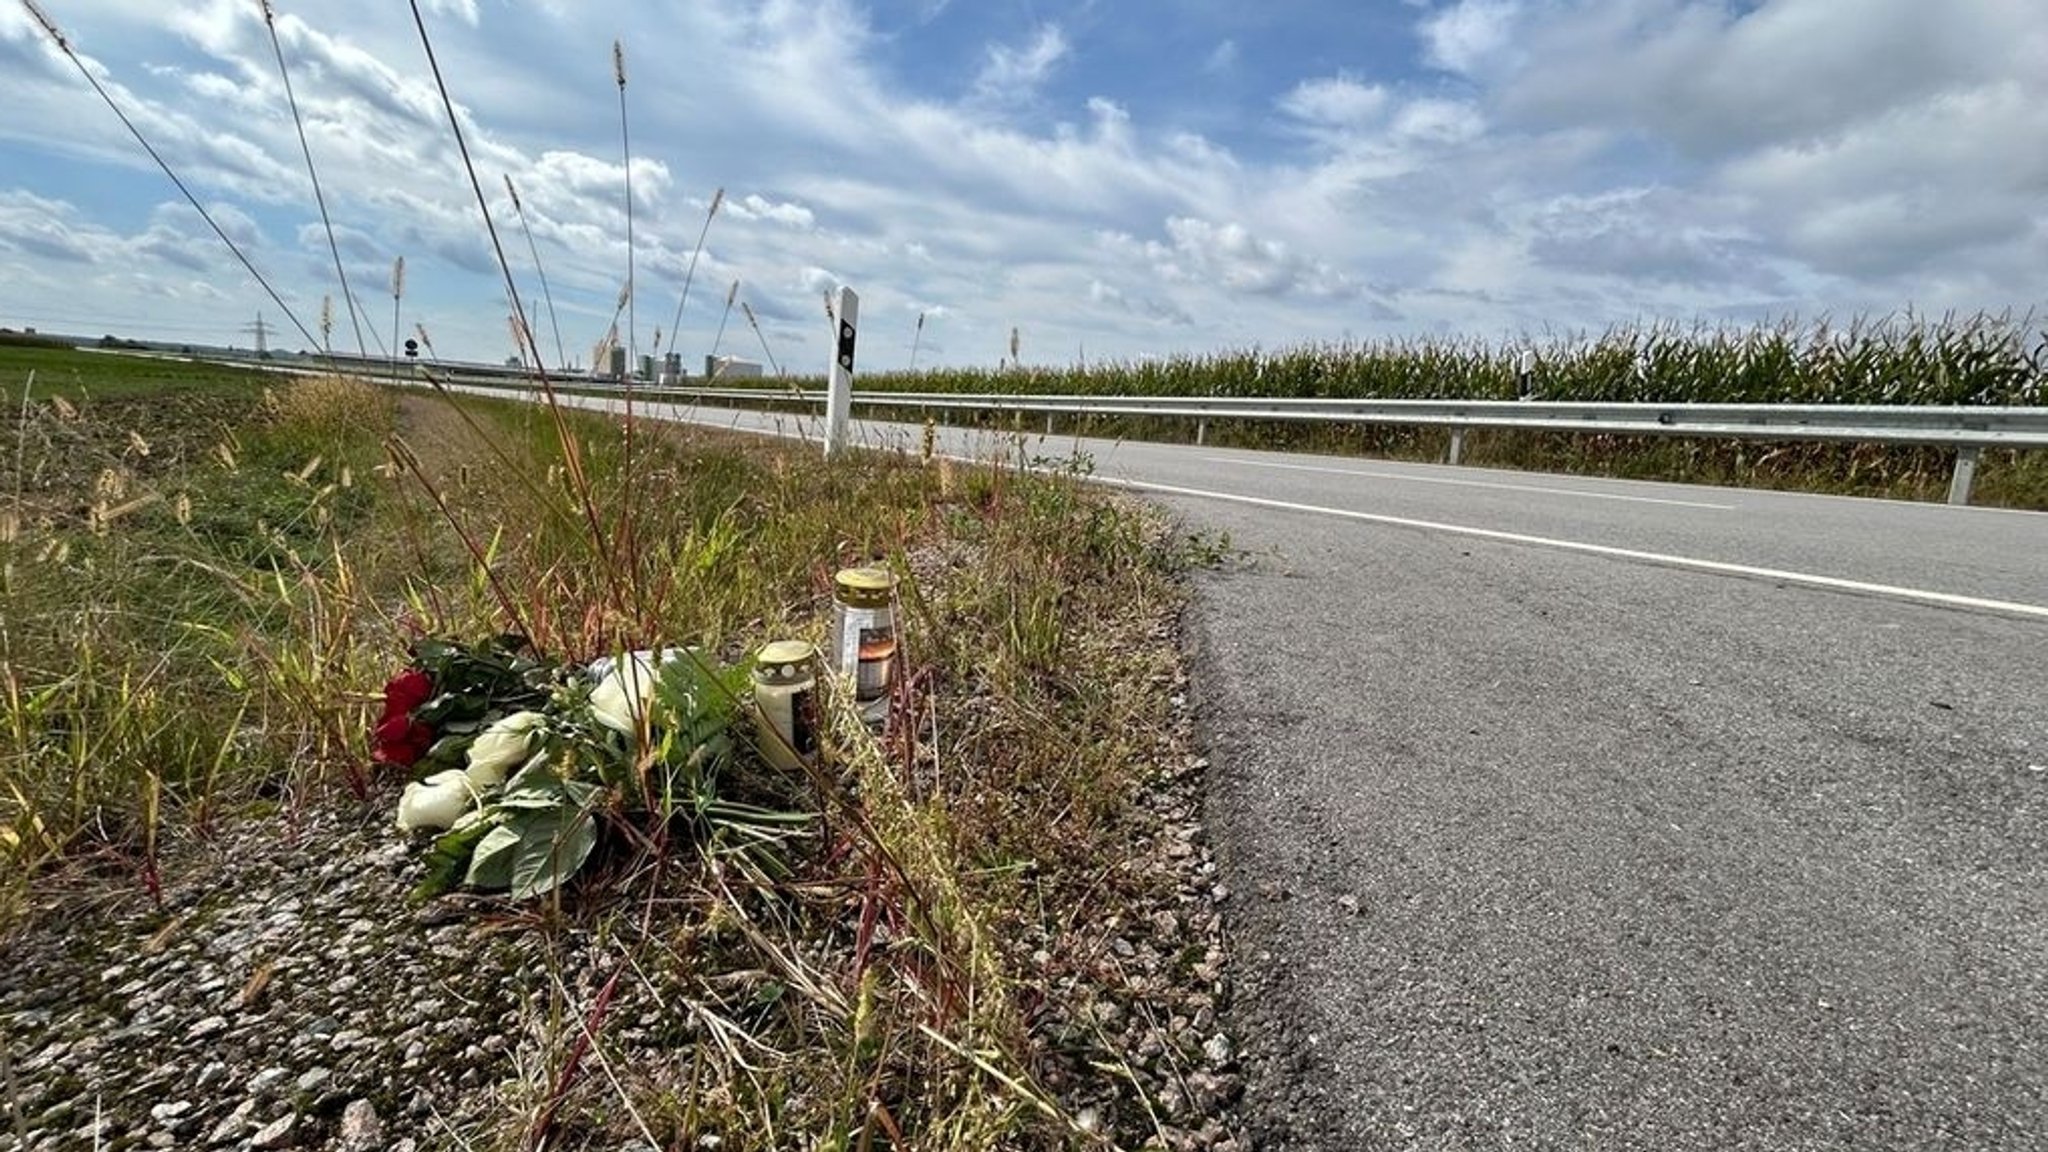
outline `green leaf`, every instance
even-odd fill
[[[455,762],[460,760],[473,738],[467,735],[445,735],[436,740],[428,749],[424,759]]]
[[[526,899],[552,892],[579,870],[596,844],[596,821],[590,812],[566,805],[552,810],[520,812],[513,819],[521,839],[512,861],[510,889],[513,899]]]
[[[519,787],[508,789],[495,803],[502,810],[544,810],[562,807],[589,809],[594,807],[602,794],[602,788],[592,784],[536,774],[531,780],[522,781]]]
[[[413,891],[415,899],[425,900],[446,892],[457,886],[465,875],[473,852],[493,826],[489,820],[480,820],[443,834],[435,840],[427,858],[427,875]]]
[[[470,861],[465,883],[470,887],[482,889],[502,889],[510,886],[516,852],[523,840],[520,833],[509,827],[501,825],[492,828],[476,845]]]
[[[706,817],[716,822],[787,828],[808,826],[818,818],[815,813],[769,809],[733,801],[719,800],[706,805],[704,811]]]
[[[547,811],[566,806],[575,806],[568,796],[559,788],[560,781],[547,781],[543,783],[530,784],[506,793],[497,800],[496,807],[502,810],[514,812],[537,811]]]

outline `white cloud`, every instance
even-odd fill
[[[994,102],[1014,101],[1031,95],[1049,77],[1053,70],[1070,53],[1070,45],[1058,24],[1045,24],[1038,28],[1029,42],[1021,47],[993,43],[987,47],[985,62],[973,85],[973,92],[981,99]]]
[[[1743,213],[1738,203],[1705,201],[1697,195],[1661,187],[1634,187],[1587,195],[1561,195],[1536,206],[1524,223],[1530,254],[1539,265],[1576,274],[1620,278],[1630,283],[1685,287],[1708,292],[1733,288],[1744,294],[1778,294],[1786,290],[1757,237],[1738,223]]]
[[[1521,12],[1520,0],[1459,0],[1449,7],[1435,12],[1423,21],[1420,30],[1429,63],[1443,70],[1476,77],[1506,53],[1511,45],[1514,27]]]
[[[810,209],[799,204],[771,201],[757,194],[749,194],[744,197],[726,200],[725,209],[737,219],[751,221],[767,221],[802,230],[808,230],[815,226],[815,216]]]
[[[1312,125],[1341,128],[1363,127],[1378,119],[1390,103],[1390,96],[1384,85],[1367,85],[1347,76],[1336,76],[1303,81],[1282,97],[1279,107],[1287,114]]]
[[[1217,44],[1205,59],[1203,65],[1203,71],[1213,75],[1221,75],[1233,72],[1239,65],[1242,54],[1237,41],[1230,39],[1225,39]]]
[[[1485,130],[1484,118],[1472,105],[1463,102],[1439,99],[1423,99],[1406,104],[1393,119],[1393,132],[1398,136],[1420,141],[1443,144],[1462,144],[1479,137]]]
[[[808,266],[800,269],[797,278],[797,285],[803,291],[815,296],[821,296],[836,290],[844,284],[843,278],[824,268]]]
[[[75,207],[67,203],[43,198],[25,191],[0,191],[0,250],[25,258],[37,258],[70,264],[93,264],[108,258],[119,242],[112,234],[87,224]]]
[[[476,0],[427,0],[425,6],[428,11],[437,13],[454,15],[467,25],[476,26],[479,18]]]
[[[1154,324],[1185,327],[1195,324],[1194,317],[1183,308],[1171,301],[1146,295],[1133,296],[1096,278],[1090,281],[1087,291],[1087,299],[1097,310],[1140,318]]]
[[[1255,236],[1240,223],[1218,224],[1198,218],[1176,216],[1165,221],[1166,242],[1150,241],[1139,244],[1126,235],[1114,234],[1104,238],[1112,247],[1140,251],[1160,279],[1170,283],[1216,286],[1228,292],[1267,296],[1301,295],[1330,297],[1355,293],[1356,285],[1324,262],[1290,250],[1284,243]]]
[[[1661,0],[1633,0],[1629,3],[1572,7],[1530,31],[1525,59],[1503,79],[1497,97],[1505,109],[1521,117],[1550,122],[1602,123],[1663,137],[1706,159],[1761,145],[1812,141],[1956,90],[2009,79],[2039,91],[2048,72],[2038,66],[2048,48],[2048,9],[1998,0],[1957,0],[1938,6],[1911,0],[1775,0],[1739,8]]]
[[[2048,214],[2040,194],[2048,185],[2048,101],[2016,84],[1942,97],[1805,146],[1775,145],[1732,160],[1722,172],[1724,186],[1751,197],[1778,226],[1788,249],[1826,272],[1856,276],[1906,274],[1946,255],[1992,246],[2043,253]]]

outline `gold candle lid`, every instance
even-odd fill
[[[835,575],[835,584],[839,595],[850,603],[859,606],[879,606],[887,603],[896,583],[894,574],[882,567],[843,568]]]
[[[771,642],[763,646],[757,654],[757,662],[762,665],[797,665],[811,661],[816,655],[815,647],[806,641],[790,639]]]

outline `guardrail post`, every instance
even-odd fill
[[[824,446],[825,456],[830,457],[846,449],[849,435],[851,398],[858,316],[858,296],[852,288],[842,286],[839,291],[835,311],[839,324],[833,360],[828,370],[829,378]]]
[[[1459,466],[1462,460],[1464,444],[1465,428],[1453,428],[1450,435],[1450,441],[1448,453],[1448,464],[1452,466]]]
[[[1045,435],[1049,437],[1053,435],[1054,427],[1054,415],[1051,411],[1047,411],[1045,421]]]
[[[1969,505],[1974,480],[1974,474],[1981,455],[1981,447],[1973,445],[1959,449],[1954,467],[1948,500],[1951,505]]]
[[[1203,419],[1198,421],[1195,440],[1195,446],[1201,446],[1205,445],[1207,426],[1207,420]]]

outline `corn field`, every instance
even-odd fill
[[[874,391],[991,392],[1031,394],[1260,396],[1264,397],[1514,399],[1519,357],[1529,351],[1536,397],[1559,401],[1987,405],[2042,404],[2048,368],[2048,328],[2029,314],[1951,316],[1935,321],[1908,314],[1846,324],[1784,322],[1762,328],[1657,325],[1614,327],[1597,336],[1544,336],[1511,343],[1415,338],[1370,343],[1314,345],[1272,352],[1256,349],[1136,362],[1109,362],[1066,368],[960,369],[864,376],[860,386]]]
[[[1655,325],[1613,327],[1596,336],[1548,334],[1514,342],[1421,338],[1223,353],[1056,368],[947,369],[860,377],[862,391],[898,392],[1397,399],[1515,399],[1522,357],[1528,356],[1532,397],[1542,400],[1616,402],[2033,406],[2048,402],[2048,328],[2031,313],[1952,315],[1936,320],[1909,313],[1837,324],[1791,321],[1751,328]],[[1639,439],[1604,435],[1497,431],[1468,434],[1465,459],[1475,464],[1633,477],[1935,499],[1945,494],[1953,451],[1899,446]],[[1448,433],[1420,428],[1217,420],[1206,427],[1208,444],[1428,459],[1442,457]],[[1980,470],[1977,502],[2048,509],[2048,452],[1992,451]],[[1194,436],[1193,422],[1131,417],[1059,417],[1055,432],[1180,441]],[[1040,418],[990,417],[977,421],[1042,431]],[[864,410],[866,417],[922,418],[914,412]]]

